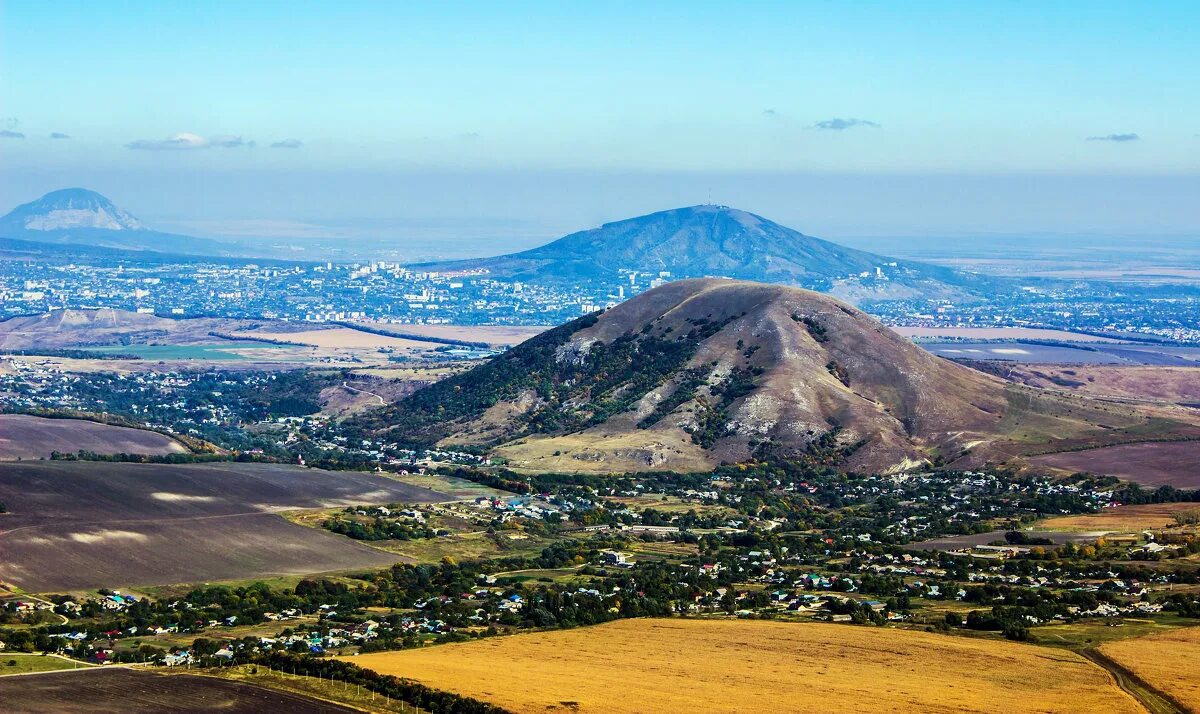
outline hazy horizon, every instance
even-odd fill
[[[117,9],[78,3],[43,6],[0,3],[0,212],[64,186],[96,189],[158,229],[222,239],[406,242],[415,254],[434,249],[480,254],[515,250],[600,223],[711,200],[752,211],[805,233],[844,242],[881,237],[1119,236],[1200,235],[1200,85],[1194,70],[1200,57],[1189,30],[1200,23],[1200,7],[1167,2],[1152,13],[1131,13],[1127,4],[1066,2],[1047,8],[961,6],[953,3],[871,9],[767,2],[730,9],[717,3],[567,8],[537,1],[504,8],[464,4],[316,6],[292,13],[288,4],[182,6],[132,2]]]

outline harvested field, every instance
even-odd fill
[[[495,346],[510,346],[518,344],[550,328],[550,326],[505,326],[501,325],[481,326],[449,325],[397,324],[365,321],[360,323],[367,327],[391,332],[470,342],[483,342]]]
[[[1071,652],[994,640],[980,640],[910,631],[831,625],[749,621],[673,620],[625,620],[588,628],[501,637],[413,650],[362,655],[347,660],[376,671],[413,678],[433,687],[456,691],[520,712],[574,711],[579,712],[893,711],[936,712],[961,711],[1137,712],[1137,702],[1120,690],[1108,673]]]
[[[73,712],[104,713],[219,712],[226,714],[249,714],[267,711],[284,711],[299,714],[330,714],[355,711],[338,705],[289,693],[217,678],[188,675],[168,675],[122,668],[107,667],[82,671],[0,678],[0,697],[5,711],[14,714],[53,714]]]
[[[1200,665],[1200,627],[1189,627],[1164,633],[1106,643],[1100,647],[1100,652],[1115,661],[1160,691],[1170,696],[1192,711],[1200,711],[1200,677],[1197,673]]]
[[[1119,445],[1086,450],[1042,455],[1028,459],[1034,465],[1077,472],[1089,472],[1114,476],[1146,486],[1170,485],[1179,488],[1200,488],[1200,441],[1182,441],[1178,442],[1151,442]]]
[[[363,472],[330,472],[282,465],[254,464],[154,465],[88,462],[0,463],[0,499],[11,512],[0,517],[0,580],[34,592],[102,587],[157,585],[337,571],[390,565],[400,558],[325,531],[294,525],[274,513],[285,509],[324,508],[366,503],[445,501],[443,494]]]
[[[371,349],[388,347],[406,350],[424,350],[437,345],[429,343],[381,335],[343,327],[326,329],[280,333],[265,331],[258,331],[246,334],[262,339],[271,339],[332,349]]]
[[[38,654],[29,654],[5,652],[0,655],[0,677],[39,672],[69,670],[92,666],[61,656]]]
[[[1046,519],[1038,522],[1035,528],[1062,531],[1105,532],[1126,532],[1175,527],[1174,514],[1200,510],[1200,503],[1188,502],[1159,504],[1129,505],[1106,509],[1098,513],[1063,516]]]
[[[185,447],[170,437],[156,432],[102,424],[85,420],[44,418],[25,415],[0,414],[0,460],[33,459],[49,458],[54,451],[74,453],[82,449],[101,454],[117,454],[121,453],[159,455],[188,452]]]

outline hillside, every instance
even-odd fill
[[[1101,443],[1168,433],[1200,434],[1200,429],[1160,414],[1012,385],[927,353],[862,312],[829,297],[796,288],[713,279],[670,282],[598,315],[588,316],[543,333],[486,364],[422,390],[392,406],[363,416],[359,424],[415,444],[470,444],[492,448],[515,466],[543,470],[704,469],[723,461],[736,462],[767,452],[831,464],[850,470],[898,470],[931,461],[967,465],[1070,444]]]
[[[941,295],[963,298],[986,287],[990,280],[938,266],[902,261],[850,248],[804,234],[754,214],[724,206],[702,205],[654,213],[574,233],[532,250],[497,257],[423,265],[423,269],[450,270],[486,270],[495,279],[565,284],[620,281],[622,269],[653,274],[664,271],[676,278],[716,276],[792,285],[833,293],[849,299],[892,299],[923,295]]]
[[[51,192],[34,201],[20,205],[0,218],[0,239],[56,245],[78,245],[93,248],[174,253],[193,255],[228,255],[234,248],[217,241],[155,231],[145,226],[135,217],[99,193],[81,188],[70,188]]]

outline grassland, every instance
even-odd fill
[[[4,653],[0,653],[0,676],[75,669],[92,665],[87,665],[61,657],[46,655],[39,655]]]
[[[1000,375],[1009,380],[1041,388],[1072,392],[1086,396],[1100,398],[1173,404],[1200,403],[1200,371],[1193,367],[1081,365],[1071,366],[1036,364],[1030,365],[1006,364],[997,368]]]
[[[1070,652],[1000,641],[959,638],[918,632],[831,625],[719,620],[625,620],[595,627],[487,639],[475,642],[351,657],[349,661],[383,673],[409,677],[433,686],[477,697],[519,712],[577,711],[582,712],[886,711],[1139,712],[1136,701],[1120,690],[1107,672]]]
[[[481,531],[430,539],[373,541],[372,546],[400,556],[409,562],[438,562],[448,557],[456,560],[536,555],[553,541],[515,532],[501,532],[494,536]]]
[[[129,345],[95,347],[89,348],[92,352],[107,353],[118,355],[135,355],[144,360],[155,360],[172,361],[183,360],[222,361],[247,359],[247,352],[256,353],[263,350],[281,349],[277,346],[253,341],[231,341],[215,344],[178,345],[171,344]]]
[[[1200,510],[1200,504],[1188,502],[1156,504],[1129,505],[1106,509],[1098,513],[1061,516],[1041,520],[1033,527],[1038,530],[1092,532],[1127,532],[1175,527],[1173,516],[1177,514]]]
[[[1092,620],[1084,620],[1067,624],[1052,624],[1038,627],[1035,633],[1039,644],[1047,646],[1062,647],[1079,650],[1098,646],[1108,643],[1172,632],[1179,629],[1193,626],[1197,623],[1189,618],[1165,615],[1153,618],[1119,618]]]
[[[102,454],[131,453],[157,455],[188,452],[184,446],[168,436],[151,431],[108,425],[77,419],[52,419],[16,414],[0,414],[0,460],[31,459],[49,458],[53,450],[72,454],[82,449]]]
[[[1172,697],[1179,703],[1193,711],[1200,711],[1200,627],[1191,627],[1153,635],[1107,643],[1100,647],[1100,652],[1160,691]]]

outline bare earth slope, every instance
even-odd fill
[[[909,468],[930,460],[965,465],[1065,447],[1136,440],[1164,434],[1200,434],[1200,429],[1185,415],[1102,403],[1011,384],[927,353],[862,312],[829,297],[801,289],[739,281],[700,279],[667,283],[597,316],[587,317],[539,335],[488,364],[425,389],[376,414],[368,423],[409,439],[492,445],[516,467],[545,470],[703,469],[721,461],[740,462],[765,449],[828,458],[835,451],[845,469],[883,471]]]

